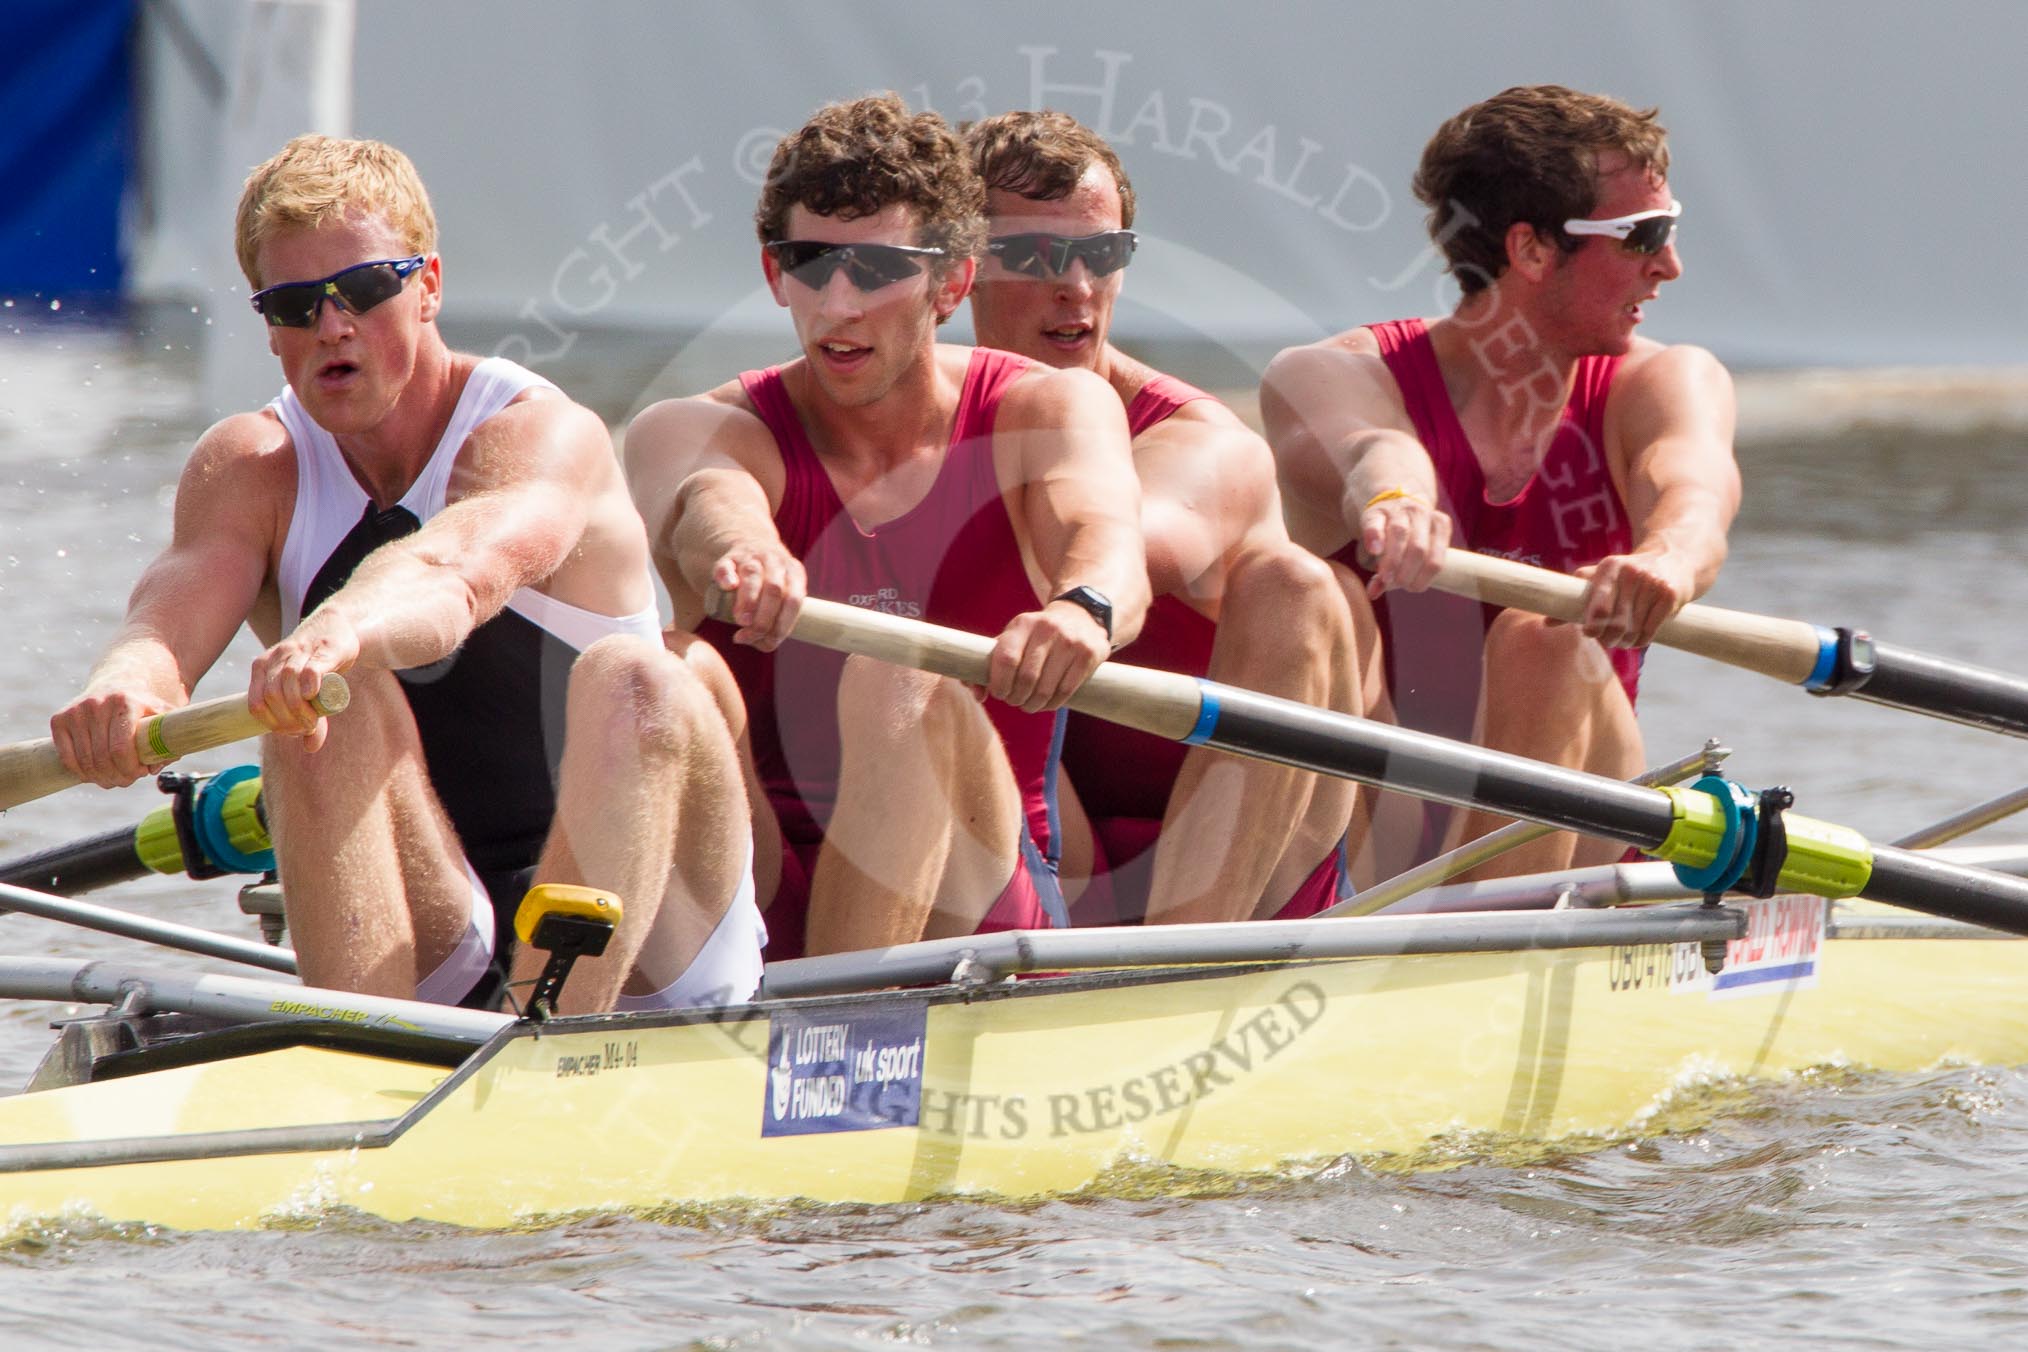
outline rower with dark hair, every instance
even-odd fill
[[[698,625],[729,661],[750,715],[760,876],[775,957],[1064,922],[1053,862],[1062,832],[1052,799],[1057,710],[1115,645],[1138,632],[1147,597],[1124,415],[1104,383],[997,352],[938,344],[935,331],[965,299],[982,242],[982,189],[962,146],[941,119],[887,96],[828,106],[778,144],[756,214],[762,270],[777,303],[789,309],[802,350],[798,359],[644,411],[626,436],[627,469],[681,624]],[[807,594],[997,635],[985,704],[950,680],[783,643]],[[705,593],[716,587],[729,596],[733,626],[704,621]]]
[[[1133,188],[1124,168],[1105,140],[1063,113],[1016,111],[971,125],[966,137],[986,187],[991,239],[971,304],[979,340],[1053,366],[1090,370],[1104,378],[1128,413],[1153,601],[1146,626],[1124,659],[1348,712],[1360,707],[1350,617],[1326,565],[1291,543],[1282,521],[1271,457],[1261,440],[1218,400],[1125,354],[1109,340],[1112,315],[1135,244]],[[1079,907],[1080,919],[1176,922],[1307,916],[1340,900],[1346,881],[1344,841],[1358,794],[1349,782],[1173,743],[1075,713],[1067,726],[1063,765],[1099,844],[1092,900]]]
[[[1384,651],[1386,680],[1367,683],[1376,710],[1414,727],[1621,779],[1638,773],[1644,756],[1633,707],[1643,651],[1661,624],[1716,580],[1741,488],[1732,449],[1735,404],[1730,376],[1706,350],[1637,337],[1647,304],[1682,270],[1673,239],[1682,209],[1668,185],[1669,151],[1655,112],[1553,85],[1512,88],[1446,121],[1425,148],[1414,186],[1462,296],[1450,316],[1374,324],[1280,354],[1262,380],[1262,413],[1279,463],[1294,538],[1337,564],[1368,652]],[[1585,577],[1583,621],[1576,627],[1424,592],[1453,544]],[[1504,855],[1487,873],[1530,873],[1617,857],[1619,849],[1561,834]],[[1505,819],[1477,812],[1447,824],[1450,841],[1475,838]],[[1429,817],[1421,849],[1432,853],[1446,830],[1441,810]]]

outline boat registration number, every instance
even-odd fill
[[[1712,999],[1774,993],[1816,984],[1824,945],[1827,904],[1822,898],[1786,896],[1746,901],[1747,933],[1727,943],[1723,966],[1715,975],[1706,968],[1701,945],[1696,943],[1624,945],[1613,948],[1608,965],[1608,982],[1614,992],[1661,988],[1672,994],[1702,994]]]

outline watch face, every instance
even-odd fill
[[[1112,606],[1108,599],[1091,587],[1082,585],[1071,589],[1052,599],[1071,602],[1085,610],[1098,622],[1110,639],[1112,631]]]

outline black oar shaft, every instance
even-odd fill
[[[1206,686],[1206,697],[1217,701],[1217,718],[1206,745],[1385,787],[1466,808],[1487,809],[1561,828],[1603,835],[1644,847],[1658,846],[1670,833],[1674,815],[1670,800],[1658,791],[1393,726],[1309,707],[1233,688]]]
[[[1998,672],[1878,642],[1873,645],[1874,670],[1852,694],[1860,699],[1989,730],[2028,737],[2028,681]]]
[[[2028,882],[1889,846],[1874,846],[1872,874],[1862,894],[1871,899],[1909,906],[1930,914],[2019,934],[2028,934]]]
[[[1467,807],[1489,810],[1655,850],[1670,837],[1675,818],[1674,799],[1660,791],[1206,682],[1200,685],[1217,710],[1204,744]],[[2028,934],[2028,882],[1889,847],[1875,846],[1863,896],[2013,933]],[[1792,837],[1799,840],[1817,825],[1808,818],[1791,817]]]
[[[130,825],[0,865],[0,883],[31,888],[59,895],[68,896],[144,876],[151,871],[135,851],[135,828]]]

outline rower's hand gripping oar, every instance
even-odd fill
[[[2028,737],[2028,681],[1981,667],[1879,643],[1860,630],[1819,625],[1691,603],[1659,628],[1655,642],[1800,686],[1820,695],[1845,695],[1980,728]],[[1431,585],[1457,595],[1571,622],[1581,620],[1584,579],[1504,559],[1452,548]]]
[[[211,699],[159,714],[144,720],[135,732],[135,745],[143,763],[155,765],[259,735],[267,730],[248,708],[244,693]],[[81,782],[62,763],[53,739],[41,738],[0,747],[0,811],[39,798]],[[329,716],[342,712],[349,704],[349,690],[342,676],[335,673],[326,675],[312,705],[320,715]]]
[[[1761,896],[1781,890],[1836,898],[1855,895],[2028,936],[2028,882],[1870,842],[1850,829],[1789,813],[1777,794],[1756,795],[1713,775],[1688,789],[1642,787],[1190,677],[1107,662],[1069,700],[1071,708],[1181,742],[1236,752],[1461,806],[1484,809],[1629,843],[1676,865],[1685,884],[1709,895],[1738,890]],[[993,639],[815,598],[806,600],[792,632],[797,639],[983,685]]]

